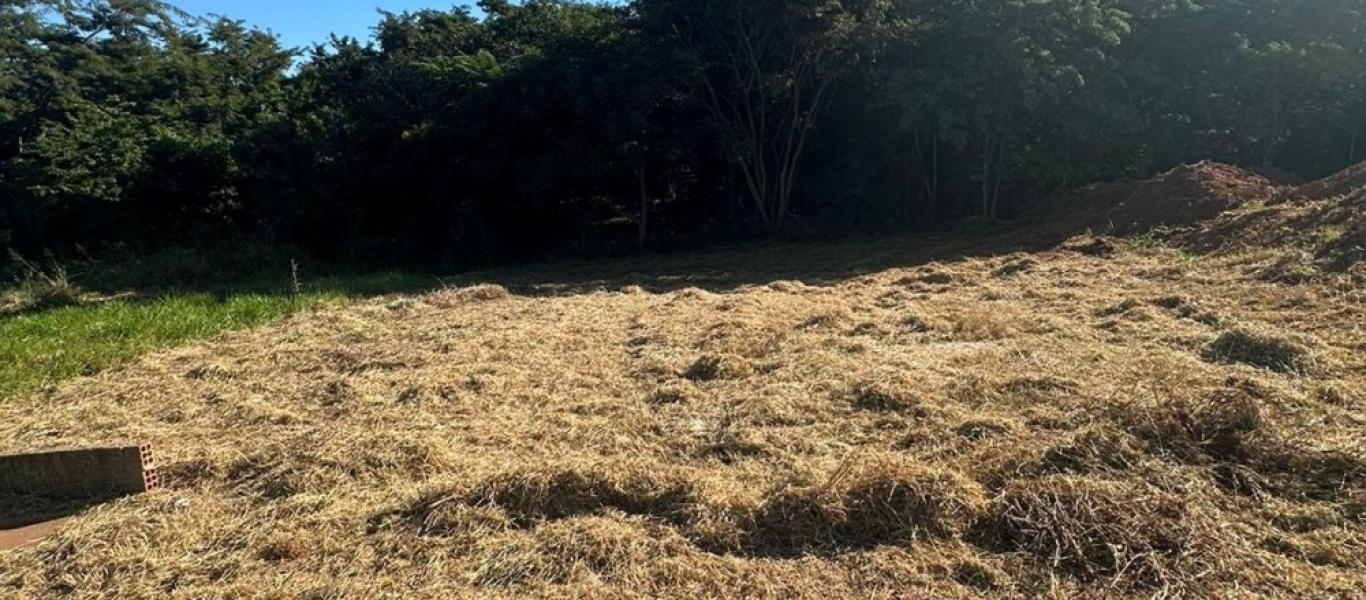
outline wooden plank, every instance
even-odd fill
[[[52,498],[106,498],[145,492],[159,486],[150,445],[50,451],[39,453],[0,456],[0,493],[37,495]]]

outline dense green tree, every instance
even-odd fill
[[[282,47],[274,37],[227,18],[200,19],[156,0],[0,0],[0,244],[28,252],[174,245],[233,236],[256,236],[334,259],[433,260],[468,266],[568,251],[589,254],[757,235],[949,224],[966,216],[1007,217],[1053,189],[1101,179],[1144,175],[1185,162],[1213,157],[1289,178],[1322,176],[1366,156],[1366,0],[638,0],[600,4],[573,0],[483,0],[478,7],[380,14],[372,41],[338,38],[300,52]]]
[[[1211,158],[1269,170],[1319,177],[1351,163],[1352,108],[1363,96],[1357,80],[1366,69],[1362,54],[1365,2],[1359,0],[1169,0],[1154,2],[1132,0],[1123,3],[1134,16],[1134,28],[1121,48],[1119,68],[1124,81],[1112,97],[1143,118],[1129,140],[1138,172],[1185,161]]]
[[[1127,15],[1099,0],[1007,0],[993,3],[976,0],[904,0],[897,5],[901,16],[912,24],[888,72],[890,94],[903,113],[903,123],[913,140],[924,193],[933,203],[940,192],[941,148],[970,153],[975,163],[980,216],[997,217],[1002,186],[1013,167],[1025,164],[1031,153],[1040,150],[1039,136],[1048,135],[1073,112],[1097,69],[1106,68],[1107,55],[1128,31]]]
[[[810,137],[830,99],[831,87],[877,48],[885,22],[887,4],[879,1],[803,0],[641,0],[637,5],[652,35],[672,39],[689,62],[696,79],[698,102],[708,110],[713,130],[739,167],[752,207],[761,226],[768,231],[782,230],[795,196]]]
[[[23,26],[4,35],[3,47],[15,50],[4,63],[25,71],[22,86],[5,87],[6,124],[18,138],[0,168],[5,184],[4,204],[15,225],[15,241],[21,244],[168,241],[195,233],[197,228],[228,224],[233,211],[242,162],[257,126],[280,115],[284,76],[292,54],[281,50],[273,37],[226,20],[209,22],[189,17],[160,2],[127,0],[119,2],[30,2],[13,5],[3,14]],[[67,237],[53,240],[49,233]]]

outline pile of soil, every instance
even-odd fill
[[[1298,187],[1288,191],[1280,197],[1281,200],[1293,202],[1308,202],[1328,200],[1351,196],[1359,203],[1363,197],[1363,190],[1366,190],[1366,162],[1362,162],[1328,177]]]
[[[1234,251],[1246,249],[1279,249],[1302,257],[1294,266],[1301,272],[1353,272],[1362,270],[1362,262],[1366,257],[1366,162],[1318,181],[1283,191],[1269,203],[1230,210],[1175,236],[1175,241],[1197,251]]]
[[[1265,278],[1281,282],[1298,282],[1326,274],[1354,273],[1366,277],[1366,163],[1359,164],[1323,179],[1296,187],[1280,186],[1264,176],[1233,166],[1210,161],[1182,166],[1148,180],[1099,184],[1068,192],[1048,203],[1064,215],[1078,215],[1094,233],[1124,236],[1156,231],[1164,241],[1190,251],[1207,254],[1255,251],[1266,255]]]
[[[1216,162],[1203,162],[1178,167],[1154,178],[1141,181],[1104,184],[1089,187],[1075,193],[1076,200],[1102,210],[1092,226],[1120,235],[1140,233],[1162,226],[1182,226],[1213,218],[1228,210],[1268,201],[1277,195],[1278,187],[1271,180],[1247,170]]]

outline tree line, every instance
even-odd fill
[[[771,235],[937,227],[970,218],[1007,218],[1050,190],[1100,180],[1146,175],[1187,161],[1215,158],[1286,178],[1320,177],[1366,155],[1366,0],[634,0],[624,3],[482,0],[477,13],[467,8],[379,14],[372,41],[339,36],[307,49],[286,48],[271,34],[224,17],[195,17],[157,0],[0,0],[0,244],[24,252],[159,248],[238,238],[265,240],[340,261],[373,258],[472,265],[565,252],[591,254]]]

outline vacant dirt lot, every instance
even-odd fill
[[[298,316],[276,326],[146,358],[132,365],[0,408],[0,452],[139,439],[158,444],[169,489],[92,509],[42,543],[0,555],[0,595],[70,597],[746,597],[1360,597],[1366,583],[1366,299],[1356,265],[1289,241],[1239,249],[1222,242],[1174,248],[1147,238],[995,239],[984,242],[950,238],[762,247],[643,261],[558,266],[484,275],[497,282]],[[1244,209],[1308,212],[1304,199]],[[1207,240],[1217,232],[1184,230],[1170,239]]]

